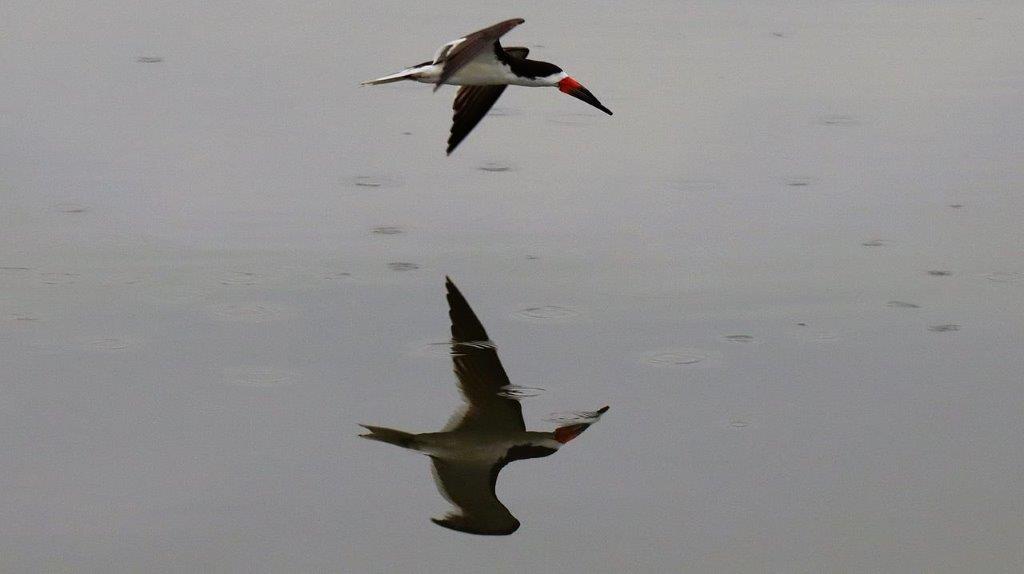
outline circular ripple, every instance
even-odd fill
[[[351,179],[353,186],[365,188],[380,188],[395,187],[398,185],[398,181],[385,176],[363,175],[357,175]]]
[[[100,338],[88,342],[87,346],[95,350],[104,351],[116,351],[123,350],[129,347],[129,343],[127,340],[119,338]]]
[[[506,398],[515,399],[530,398],[538,396],[546,390],[538,387],[531,387],[516,385],[506,385],[499,390],[496,394],[501,397]]]
[[[952,332],[960,330],[960,325],[956,324],[942,324],[938,325],[929,326],[928,330],[932,332]]]
[[[340,279],[351,277],[351,272],[335,271],[325,272],[322,276],[325,279],[331,280]]]
[[[80,276],[79,274],[67,272],[47,272],[40,274],[40,279],[44,284],[55,285],[67,285],[74,284]]]
[[[236,286],[248,286],[257,284],[262,280],[263,276],[257,273],[241,271],[232,271],[222,275],[219,279],[219,283],[223,285]]]
[[[31,323],[39,320],[38,316],[34,314],[26,312],[13,312],[6,315],[2,316],[2,320],[18,323]]]
[[[984,276],[990,281],[1000,283],[1024,283],[1024,272],[992,272]]]
[[[861,121],[854,116],[842,114],[836,115],[829,115],[821,117],[818,121],[819,124],[829,126],[838,126],[847,127],[860,125]]]
[[[242,368],[228,369],[225,374],[227,383],[240,386],[259,388],[265,388],[281,386],[293,383],[296,379],[296,375],[290,372],[269,368],[255,368],[248,367]]]
[[[488,172],[506,172],[512,170],[512,166],[508,163],[504,162],[486,162],[478,167],[478,170]]]
[[[66,214],[80,214],[88,212],[90,208],[86,205],[70,202],[65,202],[52,205],[50,210],[54,212]]]
[[[415,343],[412,347],[410,354],[414,356],[436,359],[451,359],[451,345],[450,341],[433,341],[429,342],[423,342]]]
[[[736,428],[744,428],[750,425],[750,422],[744,419],[734,418],[729,421],[730,426]]]
[[[388,268],[394,271],[407,271],[416,270],[420,268],[419,264],[408,262],[391,262],[387,264]]]
[[[286,308],[278,305],[253,303],[240,303],[238,304],[225,304],[208,307],[207,312],[214,318],[227,321],[253,323],[269,321],[279,317],[286,312]]]
[[[882,239],[873,239],[862,242],[861,245],[867,247],[878,247],[885,246],[887,242]]]
[[[546,320],[552,320],[565,319],[578,316],[578,312],[572,309],[556,306],[541,306],[528,308],[518,311],[515,315],[522,318]]]
[[[668,350],[652,352],[644,355],[644,362],[658,366],[668,366],[672,367],[693,365],[704,361],[710,358],[710,354],[704,350],[684,348],[682,349]]]
[[[160,63],[164,62],[164,58],[159,56],[140,56],[135,59],[137,63],[151,64]]]
[[[920,306],[914,303],[902,301],[898,301],[894,300],[886,303],[888,307],[896,308],[913,309],[920,308]]]
[[[379,226],[372,229],[372,233],[382,235],[396,235],[404,233],[404,231],[401,227],[397,226]]]
[[[756,341],[755,337],[751,335],[743,334],[732,334],[723,336],[724,339],[731,342],[744,343],[751,343]]]
[[[931,276],[935,276],[939,277],[944,276],[951,276],[953,272],[946,270],[927,270],[927,274]]]

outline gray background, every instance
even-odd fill
[[[1019,2],[661,2],[627,7],[621,3],[483,2],[59,2],[4,0],[0,13],[0,571],[493,572],[1019,572],[1024,566],[1024,384],[1024,160],[1024,13]],[[503,540],[467,536],[429,524],[445,507],[422,456],[356,438],[358,421],[421,431],[438,429],[459,402],[445,350],[444,274],[453,276],[497,343],[513,382],[547,390],[523,403],[529,427],[551,428],[550,413],[612,405],[603,421],[553,458],[513,464],[503,472],[497,491],[524,526]],[[360,88],[357,83],[429,58],[441,42],[516,15],[528,20],[505,39],[563,67],[616,112],[611,118],[554,90],[512,88],[450,159],[443,153],[454,92],[412,83]]]

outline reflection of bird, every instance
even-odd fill
[[[370,432],[359,436],[423,452],[432,458],[436,484],[441,492],[456,507],[443,518],[432,520],[441,526],[473,534],[510,535],[519,527],[519,522],[497,498],[495,488],[498,474],[505,465],[516,460],[548,456],[584,431],[610,408],[605,406],[577,423],[561,427],[552,432],[526,431],[520,403],[502,392],[510,383],[487,333],[456,286],[449,279],[446,283],[452,334],[451,351],[459,387],[467,404],[463,410],[455,414],[441,432],[416,434],[387,428],[363,425]]]
[[[529,49],[522,47],[502,48],[498,39],[525,20],[510,19],[442,45],[432,60],[377,79],[367,81],[362,84],[381,84],[404,80],[435,84],[435,91],[443,84],[461,85],[453,104],[454,116],[447,149],[449,155],[485,115],[509,84],[532,87],[557,87],[561,91],[584,101],[610,115],[611,111],[602,105],[592,93],[558,67],[550,63],[526,59]]]

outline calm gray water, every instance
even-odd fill
[[[0,570],[14,572],[982,572],[1019,572],[1024,566],[1024,353],[1024,46],[1020,2],[664,2],[627,9],[615,2],[553,8],[551,2],[436,2],[53,2],[5,0],[0,15]],[[446,510],[423,456],[358,438],[359,422],[437,431],[460,402],[449,360],[444,275],[452,275],[497,344],[512,383],[546,390],[522,402],[528,428],[553,429],[552,413],[612,406],[602,421],[548,460],[518,462],[503,470],[497,493],[523,524],[511,537],[484,538],[441,529],[428,520]],[[505,39],[565,68],[616,113],[612,118],[554,90],[511,88],[451,158],[444,157],[453,91],[409,83],[360,88],[357,83],[427,59],[442,42],[515,15],[528,20]]]

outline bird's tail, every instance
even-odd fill
[[[364,438],[383,442],[410,449],[417,449],[418,446],[415,434],[389,428],[366,425],[359,425],[369,431],[369,433],[358,435]]]
[[[417,68],[408,68],[399,72],[379,78],[371,80],[364,81],[359,85],[374,85],[390,83],[413,78],[411,77],[418,72]]]

